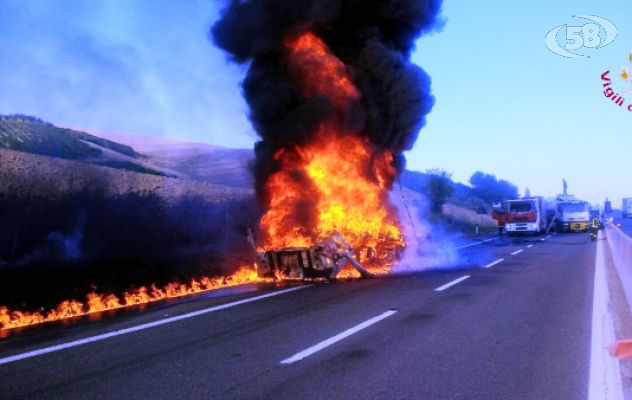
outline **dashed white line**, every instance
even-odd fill
[[[86,344],[104,340],[110,338],[127,334],[171,323],[182,320],[233,307],[240,305],[257,301],[295,291],[309,287],[310,285],[304,285],[265,294],[245,299],[200,310],[181,315],[168,318],[124,329],[61,344],[32,351],[4,358],[0,358],[0,365],[34,357]]]
[[[505,260],[506,259],[502,258],[484,266],[483,268],[490,268],[501,263],[505,261]]]
[[[499,239],[495,237],[489,239],[483,240],[479,242],[469,244],[457,247],[455,248],[457,249],[461,249],[480,245],[484,243],[490,242]]]
[[[535,246],[532,244],[531,244],[527,246],[527,248],[531,248]]]
[[[517,255],[523,252],[525,250],[521,249],[516,251],[515,251],[510,254],[513,256]]]
[[[395,310],[390,310],[382,314],[372,318],[355,326],[336,335],[302,351],[280,362],[282,364],[291,364],[301,360],[340,341],[385,319],[398,312]]]
[[[467,275],[465,275],[461,277],[450,282],[435,289],[433,290],[440,292],[445,290],[469,278],[471,276]]]

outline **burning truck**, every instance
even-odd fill
[[[348,263],[365,278],[374,276],[354,258],[351,247],[339,234],[322,243],[302,248],[292,248],[274,249],[261,252],[257,251],[254,241],[249,234],[249,240],[252,246],[255,260],[255,265],[258,275],[262,277],[275,277],[280,276],[285,278],[296,279],[316,278],[335,279],[344,266]]]
[[[359,255],[354,253],[352,246],[339,234],[334,235],[322,242],[308,247],[274,249],[259,251],[252,236],[252,231],[248,231],[248,239],[253,251],[255,268],[259,276],[263,278],[300,279],[315,279],[322,278],[330,280],[338,278],[346,265],[352,267],[346,271],[359,273],[362,278],[372,278],[376,272],[386,272],[386,270],[377,270],[373,268],[374,272],[369,272],[363,264],[358,261]],[[367,249],[366,260],[376,267],[380,265],[390,266],[400,258],[403,247],[397,243],[392,243],[392,247],[385,253],[389,259],[378,260],[376,250],[370,247]]]
[[[396,209],[389,199],[389,192],[399,172],[405,165],[403,152],[411,149],[434,101],[430,93],[430,80],[423,70],[408,60],[417,37],[433,28],[441,1],[399,1],[381,0],[373,2],[317,0],[295,2],[261,0],[257,1],[232,1],[211,32],[216,45],[227,51],[233,61],[249,65],[242,89],[250,108],[250,118],[261,139],[255,146],[256,159],[253,166],[257,196],[264,209],[258,228],[250,240],[258,273],[262,276],[282,275],[290,278],[353,276],[368,276],[389,271],[405,247],[403,228]]]

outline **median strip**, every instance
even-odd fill
[[[302,351],[280,362],[282,364],[291,364],[301,360],[342,340],[381,321],[397,313],[397,310],[390,310],[384,313],[359,324],[336,335]]]
[[[446,284],[435,289],[433,290],[440,292],[445,290],[471,277],[469,275],[465,275]]]
[[[490,268],[501,263],[505,261],[504,257],[484,266],[483,268]]]
[[[36,350],[4,358],[0,358],[0,365],[6,364],[58,351],[123,335],[151,328],[210,313],[257,301],[276,296],[299,290],[309,287],[311,285],[304,285],[261,295],[245,299],[230,303],[220,305],[193,312],[160,320],[99,335]]]

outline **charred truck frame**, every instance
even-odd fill
[[[301,279],[312,279],[316,278],[335,279],[344,266],[348,263],[360,273],[363,278],[374,277],[363,265],[354,258],[351,246],[339,235],[334,235],[323,242],[306,247],[271,249],[263,251],[258,250],[251,230],[248,230],[248,240],[253,252],[257,274],[262,277]]]

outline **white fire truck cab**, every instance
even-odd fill
[[[537,197],[535,198],[529,198],[507,201],[507,209],[505,229],[510,236],[521,233],[530,234],[540,234],[546,231],[546,214],[544,210],[544,203],[542,198]]]

